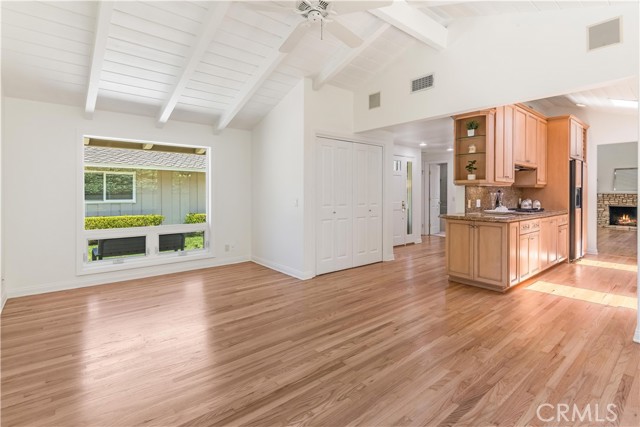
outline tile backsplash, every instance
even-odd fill
[[[503,193],[503,204],[509,208],[513,208],[517,207],[519,198],[525,199],[522,188],[512,187],[490,187],[468,186],[465,189],[465,212],[481,212],[487,209],[491,209],[491,193],[496,193],[501,189]],[[481,199],[481,207],[477,209],[476,204],[477,199]],[[468,208],[468,200],[471,200],[471,208]]]

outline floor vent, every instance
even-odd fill
[[[369,97],[369,109],[377,108],[381,106],[381,99],[380,92],[376,92],[378,93],[370,94]]]
[[[621,18],[619,17],[614,19],[587,27],[588,50],[590,51],[599,48],[619,43],[621,42]]]
[[[428,89],[433,87],[434,83],[434,74],[430,74],[411,81],[411,91],[412,93]]]

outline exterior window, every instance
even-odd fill
[[[191,255],[212,255],[209,244],[210,228],[207,214],[209,203],[208,168],[208,150],[202,147],[174,146],[146,142],[142,143],[108,140],[102,138],[84,137],[83,192],[83,221],[79,252],[83,258],[79,272],[84,273],[93,266],[102,270],[109,269],[131,268],[145,263],[149,265],[165,263],[169,259]]]
[[[84,186],[85,202],[130,202],[135,203],[135,182],[136,174],[133,172],[108,172],[94,171],[86,170],[84,178]]]

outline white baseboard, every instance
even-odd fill
[[[2,292],[1,295],[0,309],[0,313],[1,313],[5,305],[8,298],[6,292]]]
[[[290,276],[302,280],[307,280],[312,278],[316,275],[310,272],[304,272],[263,258],[255,256],[252,256],[251,259],[254,263],[261,265],[268,268]]]
[[[80,288],[137,279],[157,276],[167,274],[182,272],[238,263],[251,261],[250,256],[240,256],[220,259],[211,259],[195,261],[187,263],[179,263],[169,264],[143,269],[133,269],[114,272],[91,275],[78,276],[72,280],[57,282],[46,283],[30,286],[19,286],[13,287],[9,284],[7,292],[9,298],[13,298],[25,296]]]

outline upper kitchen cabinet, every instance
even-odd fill
[[[515,107],[511,105],[496,108],[496,124],[495,147],[495,181],[506,184],[512,184],[514,181],[514,151],[513,140]]]
[[[586,144],[586,126],[575,117],[570,117],[570,157],[579,160],[585,160]]]
[[[544,187],[547,182],[547,119],[539,113],[523,105],[519,104],[515,106],[513,126],[514,165],[516,170],[515,174],[514,185],[518,187]]]
[[[454,133],[455,137],[454,154],[455,159],[454,166],[454,182],[458,185],[511,185],[507,182],[497,182],[495,169],[496,109],[490,109],[454,116]]]

